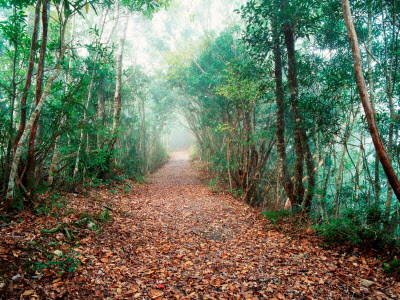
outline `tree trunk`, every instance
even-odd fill
[[[13,39],[13,43],[14,51],[12,66],[11,90],[10,95],[10,111],[8,129],[8,140],[6,153],[5,166],[3,181],[3,188],[7,187],[6,186],[7,180],[9,173],[12,154],[13,145],[12,141],[14,134],[14,118],[15,102],[17,95],[17,84],[16,80],[17,68],[17,63],[19,48],[19,41],[17,39]],[[13,12],[14,16],[17,12],[17,9],[14,5]]]
[[[372,22],[373,24],[372,17],[372,9],[370,6],[368,9],[368,32],[367,51],[368,73],[369,92],[370,96],[371,104],[375,116],[376,111],[375,110],[374,83],[373,75],[372,58]],[[380,201],[380,175],[379,158],[375,153],[374,173],[375,173],[373,185],[374,196],[376,204],[379,205]]]
[[[117,139],[117,134],[120,118],[122,102],[121,95],[122,85],[121,81],[122,75],[122,64],[123,52],[125,43],[128,24],[128,17],[126,16],[122,26],[122,29],[120,37],[119,42],[116,59],[116,83],[114,96],[113,111],[113,121],[112,125],[111,138],[109,146],[109,156],[110,154],[108,165],[109,169],[111,166],[112,160],[115,143]]]
[[[294,174],[294,193],[295,201],[296,205],[301,205],[305,192],[302,180],[303,178],[303,170],[304,158],[302,134],[301,133],[303,124],[300,115],[297,102],[298,102],[298,91],[297,76],[295,55],[294,40],[293,30],[291,24],[286,23],[284,26],[284,33],[288,59],[288,79],[291,98],[291,105],[293,113],[294,121],[294,137],[296,158]]]
[[[74,168],[72,176],[74,178],[76,177],[79,171],[79,167],[80,157],[82,149],[82,146],[84,142],[84,132],[82,128],[81,127],[80,132],[79,144],[78,146],[77,155],[75,161]],[[84,113],[83,116],[83,123],[87,123],[87,113],[91,97],[92,97],[93,83],[94,72],[93,71],[92,76],[93,76],[90,82],[88,93],[86,100]]]
[[[315,172],[315,168],[314,159],[308,142],[308,138],[306,135],[305,130],[303,133],[303,141],[304,139],[303,148],[306,155],[306,160],[307,180],[307,184],[308,182],[306,194],[301,205],[307,212],[311,207],[314,195],[316,183]]]
[[[42,96],[42,92],[44,73],[45,61],[45,57],[47,45],[48,29],[48,0],[44,0],[42,7],[42,38],[40,50],[39,55],[39,60],[37,70],[36,88],[35,97],[37,106]],[[33,196],[34,190],[34,186],[36,181],[35,170],[35,143],[38,126],[38,122],[40,115],[39,113],[33,124],[29,140],[28,149],[28,153],[26,167],[26,177],[27,189],[29,193]]]
[[[104,125],[105,105],[104,88],[105,90],[105,76],[100,70],[99,79],[98,91],[97,100],[97,109],[96,116],[97,120],[97,124],[101,129]],[[101,135],[101,131],[99,131],[97,135],[97,140],[96,145],[97,143],[97,148],[99,149],[101,148],[103,143],[103,139]]]
[[[54,144],[53,154],[52,156],[51,163],[49,167],[48,179],[47,182],[49,186],[52,186],[54,182],[54,175],[56,171],[56,165],[57,167],[59,153],[58,150],[61,136],[59,133],[56,138]],[[63,116],[61,120],[61,124],[60,127],[63,127],[67,121],[67,117],[65,116]]]
[[[26,139],[27,140],[33,126],[33,125],[49,95],[51,87],[54,81],[59,75],[61,72],[61,66],[60,61],[54,73],[50,76],[48,80],[44,91],[40,100],[38,104],[35,108],[19,141],[13,158],[7,192],[5,203],[5,209],[7,210],[11,209],[13,199],[15,195],[15,182],[16,180],[18,167]]]
[[[366,85],[366,84],[362,70],[360,50],[359,48],[357,36],[352,19],[349,2],[348,0],[342,0],[342,6],[343,14],[351,46],[354,64],[354,68],[357,85],[369,129],[375,148],[377,154],[384,170],[386,176],[399,202],[400,202],[400,183],[391,163],[383,144],[378,130]]]
[[[344,136],[342,141],[343,145],[340,158],[338,165],[337,171],[335,173],[336,177],[335,178],[335,187],[334,206],[335,218],[339,218],[340,214],[340,197],[342,192],[342,188],[343,180],[344,176],[345,158],[347,151],[348,142],[350,138],[352,132],[355,119],[350,115],[348,120],[343,127],[345,128]]]
[[[16,187],[15,185],[17,177],[18,166],[20,162],[21,156],[24,149],[24,145],[40,112],[48,97],[50,93],[51,87],[56,78],[58,77],[62,70],[61,66],[65,51],[64,40],[66,22],[61,26],[60,35],[60,50],[57,62],[56,68],[53,74],[49,76],[44,90],[38,103],[32,113],[23,132],[15,150],[12,163],[11,168],[8,184],[6,197],[4,202],[4,206],[6,210],[10,210],[12,206],[14,197],[16,192]]]
[[[37,42],[38,32],[40,17],[40,9],[42,0],[38,0],[35,7],[35,16],[30,51],[28,67],[24,87],[22,92],[21,101],[20,121],[18,130],[16,136],[14,140],[14,153],[25,128],[26,120],[27,107],[26,106],[27,102],[28,92],[30,88],[32,80],[32,75],[35,61],[36,47]]]
[[[49,186],[52,186],[54,182],[54,174],[56,169],[56,165],[58,160],[58,148],[60,137],[60,135],[59,134],[56,138],[54,147],[53,152],[51,163],[49,169],[48,178],[47,182]]]
[[[285,135],[284,107],[284,95],[282,73],[282,57],[280,48],[279,33],[276,22],[276,20],[272,20],[274,39],[273,51],[274,59],[274,64],[275,72],[274,70],[275,79],[276,91],[275,89],[276,97],[276,103],[277,109],[276,116],[277,130],[276,134],[277,138],[277,150],[279,158],[279,162],[281,169],[283,184],[286,193],[293,208],[296,204],[295,199],[293,192],[293,183],[291,179],[287,168],[286,155],[286,148],[284,135]]]

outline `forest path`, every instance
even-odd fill
[[[92,262],[79,271],[80,275],[70,281],[75,290],[70,293],[71,299],[76,296],[81,299],[266,299],[352,299],[360,297],[374,298],[381,294],[384,299],[386,295],[378,290],[382,287],[371,289],[360,286],[360,279],[373,279],[375,274],[363,257],[344,257],[332,251],[323,250],[308,239],[298,240],[266,228],[267,224],[257,211],[227,195],[217,195],[210,192],[207,186],[201,185],[185,154],[175,154],[171,161],[149,178],[150,183],[135,187],[134,192],[114,203],[120,207],[118,214],[113,213],[113,220],[106,226],[97,243],[82,244],[78,250],[83,254],[87,253]]]

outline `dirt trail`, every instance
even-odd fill
[[[395,299],[394,290],[398,288],[397,283],[383,284],[378,273],[379,265],[367,258],[341,255],[332,251],[323,250],[308,239],[294,239],[270,229],[257,211],[227,195],[217,195],[210,192],[207,186],[201,185],[189,163],[187,155],[176,153],[169,163],[148,179],[149,183],[135,186],[131,194],[110,196],[109,202],[114,208],[112,221],[102,227],[102,232],[94,237],[82,240],[76,250],[81,254],[80,259],[87,263],[68,278],[62,280],[63,284],[53,296],[64,294],[64,299],[356,299],[360,298],[367,299]],[[367,288],[359,285],[362,278],[378,282],[373,287]]]

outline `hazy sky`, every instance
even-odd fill
[[[146,70],[150,72],[154,69],[159,68],[162,63],[164,51],[188,47],[199,39],[205,32],[214,31],[218,32],[229,26],[237,23],[240,18],[232,11],[247,1],[241,0],[234,1],[222,0],[175,0],[171,5],[168,10],[155,14],[152,20],[147,20],[141,17],[135,17],[130,24],[127,40],[128,52],[132,51],[132,59],[137,63],[145,67]]]

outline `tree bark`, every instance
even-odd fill
[[[2,181],[3,189],[6,187],[8,175],[9,175],[11,159],[12,155],[13,144],[14,128],[14,123],[15,103],[17,96],[17,84],[16,80],[17,70],[17,63],[19,51],[19,45],[20,41],[14,37],[12,39],[12,43],[14,50],[12,65],[11,89],[9,93],[10,94],[9,109],[8,136],[7,150],[6,151],[5,166]],[[17,12],[17,8],[15,5],[13,8],[13,14],[15,15]]]
[[[122,65],[123,51],[125,43],[128,23],[128,19],[126,16],[122,28],[121,36],[120,36],[118,48],[116,60],[116,84],[114,96],[113,111],[112,137],[111,147],[113,150],[113,144],[115,143],[117,131],[119,123],[121,111],[121,94],[122,86],[121,82],[122,74]]]
[[[107,164],[108,170],[102,174],[102,177],[107,177],[109,172],[111,168],[112,161],[114,154],[113,154],[117,137],[117,133],[120,120],[121,111],[122,103],[121,93],[122,89],[122,80],[121,82],[122,74],[122,64],[123,52],[125,43],[128,24],[128,17],[126,16],[124,21],[122,25],[122,29],[121,34],[119,40],[118,48],[116,56],[116,83],[114,95],[113,110],[113,120],[111,134],[111,138],[109,142],[108,148],[109,152],[107,156]]]
[[[275,89],[276,97],[276,104],[277,108],[276,117],[277,129],[276,133],[277,139],[277,150],[280,162],[279,162],[282,172],[283,186],[293,208],[296,204],[295,199],[293,192],[293,183],[291,179],[287,168],[286,155],[286,148],[284,135],[285,133],[284,108],[284,95],[282,73],[282,57],[280,47],[279,34],[276,22],[276,20],[272,20],[273,31],[274,37],[273,54],[274,58],[274,71],[276,90]]]
[[[291,105],[294,119],[294,136],[296,159],[294,174],[294,194],[296,205],[300,205],[303,199],[305,190],[302,182],[304,169],[303,165],[304,161],[303,141],[301,131],[303,126],[298,107],[298,92],[297,75],[295,55],[294,38],[292,24],[286,23],[283,28],[288,60],[288,80],[290,92]]]
[[[354,64],[354,69],[357,85],[368,126],[374,145],[377,154],[384,170],[386,176],[399,202],[400,202],[400,183],[385,149],[378,130],[368,92],[364,76],[362,71],[361,58],[357,35],[354,26],[351,14],[350,5],[348,0],[342,0],[342,7],[344,19],[350,42]]]
[[[367,52],[368,74],[369,92],[371,104],[375,116],[376,111],[375,110],[375,106],[374,83],[373,75],[372,58],[372,25],[373,21],[372,18],[372,9],[369,5],[368,12],[368,31]],[[373,190],[374,192],[375,202],[378,206],[380,202],[380,175],[379,158],[375,153],[374,175]]]
[[[97,110],[96,114],[97,124],[100,128],[104,126],[105,105],[104,88],[105,90],[105,75],[100,71],[99,77],[99,81],[97,99]],[[97,135],[97,140],[96,145],[97,143],[97,148],[100,149],[103,143],[103,138],[101,135],[101,130]]]
[[[40,112],[48,97],[53,83],[58,76],[61,72],[63,66],[61,66],[65,51],[64,40],[66,23],[61,24],[60,37],[60,48],[56,68],[53,74],[49,76],[44,90],[38,103],[32,113],[23,132],[15,150],[11,167],[6,196],[4,202],[4,206],[6,210],[10,210],[12,206],[16,190],[15,189],[15,185],[17,177],[18,166],[20,162],[21,156],[24,149],[24,145]]]
[[[48,0],[44,0],[42,7],[42,38],[40,50],[39,55],[39,60],[37,70],[36,89],[35,93],[36,105],[38,105],[42,95],[43,80],[44,76],[45,58],[46,50],[47,46],[48,28]],[[39,113],[33,124],[29,140],[28,149],[28,153],[26,167],[26,174],[27,190],[32,196],[34,191],[35,177],[35,143],[37,132],[38,126],[38,122],[40,115]]]
[[[20,139],[14,154],[8,185],[7,193],[5,201],[5,209],[7,210],[11,209],[13,199],[15,195],[15,182],[16,180],[18,167],[24,146],[24,144],[28,137],[30,133],[34,123],[47,99],[50,92],[51,87],[54,81],[58,76],[61,72],[61,64],[59,63],[54,73],[50,76],[48,80],[44,91],[40,100],[38,104],[35,108]]]
[[[31,85],[32,79],[33,69],[35,61],[36,47],[38,34],[38,30],[40,18],[40,9],[42,0],[38,0],[35,7],[35,15],[34,24],[31,43],[29,60],[25,82],[25,84],[22,92],[21,101],[20,121],[18,130],[16,136],[14,140],[14,151],[15,153],[19,141],[23,133],[25,127],[26,121],[27,108],[26,106],[28,94]]]

